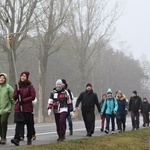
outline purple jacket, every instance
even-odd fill
[[[19,87],[21,98],[23,102],[22,106],[23,110],[23,112],[33,112],[33,106],[32,102],[35,98],[36,97],[36,93],[34,88],[32,84],[30,83],[27,84],[29,85],[19,85]],[[17,86],[14,91],[14,95],[13,95],[15,102],[16,100],[15,108],[15,112],[19,112],[21,111],[19,101],[18,101]]]

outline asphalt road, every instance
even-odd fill
[[[57,135],[55,125],[55,123],[42,123],[40,124],[35,124],[36,134],[37,137],[36,140],[32,141],[32,145],[46,144],[54,142],[56,142],[57,138],[58,138]],[[71,137],[69,134],[68,127],[67,129],[66,136],[66,140],[78,139],[83,138],[88,138],[90,137],[86,137],[86,132],[85,127],[83,121],[74,121],[73,119],[73,125],[74,131],[73,129],[73,134]],[[5,145],[0,145],[0,150],[8,150],[16,146],[11,143],[10,141],[13,137],[15,132],[15,125],[10,125],[8,126],[7,139],[7,144]],[[100,131],[100,120],[96,120],[95,127],[95,133],[93,135],[94,137],[98,136],[105,135],[105,133]],[[126,131],[128,131],[132,129],[130,116],[126,122]],[[20,146],[26,145],[27,141],[26,137],[23,142],[22,140],[20,143]],[[142,128],[142,118],[140,118],[141,121],[140,125]],[[117,131],[116,132],[117,134]]]

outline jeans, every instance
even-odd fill
[[[73,125],[71,116],[70,114],[67,118],[68,121],[69,131],[73,131]]]
[[[109,130],[110,119],[111,119],[112,129],[110,130],[114,131],[115,129],[115,120],[114,122],[115,116],[113,114],[109,115],[111,114],[106,114],[106,130],[110,131]]]

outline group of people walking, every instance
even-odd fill
[[[132,95],[129,101],[129,103],[126,97],[121,91],[117,91],[114,97],[111,89],[109,88],[106,94],[102,94],[102,100],[99,102],[97,94],[93,90],[92,86],[89,82],[86,86],[85,91],[81,92],[77,99],[75,106],[74,103],[74,98],[73,94],[69,88],[67,83],[65,79],[58,79],[55,86],[51,92],[48,101],[47,108],[49,116],[53,110],[56,125],[56,129],[58,137],[57,141],[64,141],[66,133],[66,120],[68,120],[69,131],[69,135],[73,135],[73,125],[71,117],[74,113],[75,109],[77,110],[80,108],[79,106],[81,103],[81,110],[87,134],[85,135],[91,137],[94,132],[95,128],[95,105],[101,117],[101,131],[107,133],[115,133],[115,119],[117,126],[118,132],[124,132],[126,129],[126,116],[128,112],[131,112],[131,117],[133,130],[139,129],[139,114],[142,113],[143,117],[143,126],[149,126],[150,105],[146,97],[142,99],[138,96],[136,91],[133,91]],[[36,95],[35,89],[29,78],[30,73],[27,71],[23,71],[20,75],[20,79],[18,83],[14,89],[7,83],[7,76],[4,72],[0,74],[0,135],[1,137],[0,144],[6,144],[7,141],[6,136],[7,132],[8,118],[10,114],[12,108],[14,105],[14,121],[16,124],[14,138],[10,141],[17,146],[19,146],[20,141],[24,139],[24,126],[27,125],[27,145],[31,145],[33,140],[36,138],[35,134],[34,121],[33,106],[33,101],[35,101]],[[111,121],[111,131],[110,128],[110,119]],[[106,119],[106,125],[104,124]]]

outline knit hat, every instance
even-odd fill
[[[120,91],[116,92],[122,94],[122,92]]]
[[[59,79],[56,81],[56,85],[59,85],[57,84],[62,85],[62,81],[63,80]]]
[[[91,87],[93,86],[89,83],[87,83],[86,87],[90,86]]]
[[[135,90],[131,93],[135,93],[133,94],[137,95],[137,91]]]
[[[112,90],[109,88],[108,87],[107,94],[112,94]]]
[[[30,74],[28,71],[23,71],[20,76],[23,76],[21,75],[25,74],[27,78],[27,80]]]

